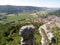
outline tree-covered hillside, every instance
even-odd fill
[[[0,12],[7,13],[15,13],[28,12],[33,12],[41,10],[44,10],[48,8],[44,7],[39,7],[27,6],[17,6],[5,5],[0,5]]]
[[[59,10],[53,11],[48,13],[48,15],[53,15],[60,16],[60,8]]]

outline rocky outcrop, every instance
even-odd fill
[[[58,27],[60,30],[60,18],[58,17],[55,18],[55,16],[52,20],[51,18],[51,21],[47,22],[49,23],[43,24],[43,25],[39,27],[39,33],[40,33],[42,37],[41,41],[42,45],[50,45],[52,42],[52,40],[55,44],[56,40],[55,42],[54,32],[53,34],[54,30],[52,29]]]
[[[21,45],[35,45],[34,36],[35,27],[32,25],[28,25],[21,27],[21,28],[19,32],[19,36],[20,34],[22,36],[21,41]]]

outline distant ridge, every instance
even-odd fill
[[[0,5],[0,14],[1,12],[4,13],[18,13],[19,12],[20,13],[25,11],[26,12],[31,12],[43,10],[50,9],[45,7],[40,7],[28,6],[19,6],[7,5]]]

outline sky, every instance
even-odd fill
[[[41,7],[45,7],[56,8],[60,8],[60,0],[0,0],[0,5],[10,5],[23,6],[34,6]]]

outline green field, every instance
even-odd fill
[[[7,19],[8,23],[10,21],[16,21],[25,19],[32,18],[34,18],[30,15],[22,15],[18,16],[8,16]]]
[[[0,23],[6,23],[16,21],[20,20],[29,19],[33,18],[33,16],[25,13],[23,14],[18,14],[18,17],[17,14],[10,14],[6,15],[7,19],[5,21],[4,19],[0,20]]]

